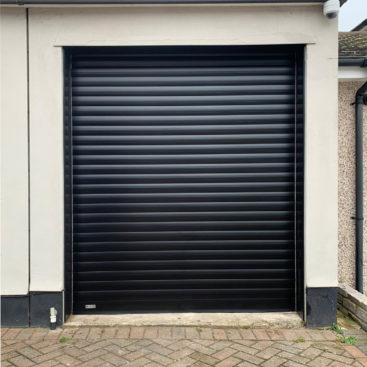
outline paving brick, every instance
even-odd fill
[[[42,340],[44,341],[40,341],[32,345],[33,348],[37,349],[41,349],[54,344],[55,342],[51,340]]]
[[[78,367],[100,367],[102,366],[104,361],[103,360],[99,358],[95,358],[95,359],[88,361],[78,365]]]
[[[24,347],[25,346],[24,343],[18,342],[11,345],[6,346],[1,349],[2,353],[7,353],[18,350],[19,349]]]
[[[21,328],[11,328],[9,329],[8,330],[6,334],[5,333],[4,339],[15,339],[16,337],[22,330]]]
[[[58,361],[56,360],[50,360],[43,362],[39,364],[37,364],[37,367],[53,367],[59,364],[60,365]],[[63,364],[62,366],[64,366]]]
[[[189,345],[190,349],[194,350],[196,352],[202,353],[210,355],[214,353],[215,353],[214,350],[199,344],[195,343],[192,343]],[[172,347],[171,345],[170,347]]]
[[[293,330],[289,329],[280,329],[279,332],[283,337],[283,339],[291,341],[293,341],[297,339],[297,335]]]
[[[233,340],[242,339],[242,337],[239,330],[237,329],[226,329],[225,332],[226,330],[227,337],[229,340]]]
[[[130,332],[130,328],[128,327],[121,327],[123,328],[118,328],[115,336],[117,338],[129,338]]]
[[[309,366],[314,367],[325,367],[331,364],[332,361],[329,359],[322,357],[318,357],[308,363]]]
[[[227,339],[227,336],[225,330],[221,329],[214,329],[212,330],[213,336],[213,338],[216,340]]]
[[[65,354],[69,355],[73,357],[77,357],[77,358],[81,356],[82,355],[86,354],[87,352],[83,350],[71,345],[67,345],[63,350]]]
[[[277,367],[283,364],[286,360],[277,356],[274,356],[268,360],[264,363],[261,365],[264,367]]]
[[[287,360],[301,364],[307,364],[310,360],[310,359],[296,355],[295,354],[283,351],[279,353],[278,356]]]
[[[32,334],[36,331],[32,328],[25,328],[20,331],[16,337],[16,339],[22,340],[26,340],[31,338]]]
[[[105,361],[110,363],[115,366],[120,366],[126,364],[128,364],[128,362],[124,360],[119,356],[116,355],[112,353],[109,353],[102,355],[100,358]]]
[[[19,353],[15,350],[13,351],[12,351],[8,353],[1,353],[1,360],[2,362],[6,360],[8,360],[15,357],[19,356]]]
[[[297,342],[292,345],[293,348],[300,350],[305,350],[309,348],[313,345],[315,344],[311,342],[299,342],[299,343]]]
[[[286,362],[285,362],[283,366],[286,367],[307,367],[307,365],[292,361],[288,361]]]
[[[130,360],[128,361],[133,362],[134,360],[144,356],[149,353],[148,352],[148,351],[144,349],[140,349],[133,352],[129,353],[124,356],[124,358]]]
[[[35,328],[33,334],[32,334],[30,339],[35,340],[42,339],[43,337],[47,335],[48,331],[47,329],[43,328]]]
[[[145,330],[145,328],[141,327],[131,327],[130,332],[130,336],[128,336],[132,339],[139,339],[143,338]]]
[[[260,329],[254,329],[253,332],[257,340],[268,340],[270,339],[267,333],[266,334],[266,330]]]
[[[362,352],[356,347],[352,345],[347,345],[349,346],[344,346],[344,349],[354,358],[366,358],[366,355]]]
[[[10,362],[16,366],[19,367],[26,367],[35,365],[36,364],[27,358],[23,356],[17,356],[19,357],[12,358],[8,361]]]
[[[193,365],[193,367],[211,367],[211,366],[203,362],[197,361],[199,362],[195,362]]]
[[[62,329],[58,329],[54,330],[50,330],[45,337],[45,338],[50,339],[59,339],[63,331]]]
[[[307,358],[312,359],[318,356],[322,353],[319,349],[312,347],[309,348],[303,351],[300,355]]]
[[[319,332],[324,336],[325,340],[335,341],[335,340],[337,337],[336,333],[330,330],[323,330]]]
[[[296,335],[296,339],[301,338],[307,341],[313,340],[310,335],[306,329],[295,329],[294,332]]]
[[[152,353],[145,356],[145,357],[150,360],[154,362],[158,363],[165,366],[169,366],[173,361],[172,359],[164,356],[158,353]]]
[[[172,338],[177,339],[181,339],[185,338],[185,328],[183,327],[172,327]]]
[[[167,339],[171,338],[172,333],[171,332],[171,327],[159,327],[158,330],[158,334],[159,338],[163,338],[164,339],[169,338]]]
[[[225,359],[226,359],[232,355],[237,352],[237,351],[231,348],[225,348],[213,354],[212,357],[213,357],[221,361]]]
[[[65,328],[59,336],[59,338],[64,338],[69,339],[73,338],[76,332],[80,330],[81,329],[75,328]],[[84,329],[89,329],[87,328],[81,328]]]
[[[234,357],[229,357],[219,363],[215,364],[216,367],[232,367],[236,365],[238,365],[239,361],[240,362],[242,361]]]
[[[10,329],[3,331],[2,367],[29,367],[33,366],[44,367],[66,367],[70,366],[93,367],[135,366],[154,367],[184,367],[188,366],[249,367],[259,366],[264,367],[299,367],[303,366],[314,367],[338,367],[342,366],[367,367],[367,356],[355,346],[341,344],[329,330],[264,330],[204,328],[139,327],[131,328],[134,338],[129,338],[131,330],[127,327],[108,327],[104,328],[73,328],[58,329],[55,334],[46,329],[34,328],[32,332]],[[304,335],[310,341],[302,342],[295,342],[294,336]],[[363,346],[365,334],[358,334],[359,343]],[[61,335],[68,335],[66,343],[61,343],[59,339]],[[17,339],[5,339],[9,335]],[[29,339],[22,339],[29,334]]]
[[[40,363],[45,361],[55,359],[64,353],[62,351],[60,348],[60,350],[56,350],[52,352],[44,354],[35,358],[33,358],[33,361],[37,362],[35,363]]]
[[[154,339],[158,337],[158,328],[156,327],[150,327],[145,329],[144,338],[150,339]]]
[[[217,341],[213,342],[207,346],[210,346],[210,349],[212,349],[216,351],[219,351],[227,347],[228,347],[233,344],[231,341],[225,340],[219,340],[221,341]]]
[[[267,333],[271,340],[281,340],[283,339],[283,335],[277,330],[269,329],[271,330],[267,330]]]
[[[104,340],[94,343],[92,343],[84,348],[85,351],[90,352],[94,351],[98,349],[103,348],[111,344],[110,343],[110,342],[106,340]]]
[[[348,358],[338,355],[328,352],[324,352],[321,356],[326,358],[341,362],[342,362],[348,365],[351,365],[353,361],[351,358]]]
[[[256,349],[245,345],[237,344],[232,344],[231,346],[232,348],[237,350],[240,351],[253,355],[257,354],[260,351]]]
[[[173,350],[161,345],[154,343],[148,346],[149,350],[153,351],[154,352],[158,353],[165,356],[169,355],[173,353]]]
[[[104,328],[102,333],[103,339],[107,339],[114,338],[116,334],[117,330],[116,328],[112,327],[106,327],[108,328]]]
[[[213,365],[218,362],[218,360],[206,354],[198,352],[194,352],[194,353],[190,355],[191,358],[207,364],[209,365]]]
[[[185,327],[186,338],[193,339],[198,339],[200,338],[200,334],[199,332],[200,328],[187,327],[186,329]]]
[[[247,339],[256,340],[256,338],[253,332],[251,331],[253,330],[247,329],[240,329],[240,333],[241,333],[243,339]]]
[[[278,349],[274,349],[276,348],[269,347],[256,354],[256,356],[264,359],[268,359],[279,353],[281,351]]]
[[[79,357],[80,360],[83,361],[87,361],[96,359],[101,356],[107,353],[107,351],[103,349],[99,349],[92,352],[88,353],[87,353]]]
[[[236,366],[239,367],[254,367],[259,366],[252,363],[245,361],[244,361],[242,362]]]
[[[190,355],[194,352],[193,350],[188,348],[184,348],[176,351],[170,354],[169,353],[169,357],[173,360],[176,361]]]
[[[195,362],[195,360],[189,357],[186,357],[178,361],[173,363],[170,367],[185,367],[192,366]]]
[[[56,350],[60,349],[60,345],[56,343],[55,343],[53,344],[52,344],[48,346],[43,348],[39,348],[39,350],[40,350],[42,354],[50,353]],[[65,344],[62,344],[62,348],[64,345]]]
[[[203,339],[209,339],[209,340],[213,339],[212,329],[208,328],[201,328],[200,334],[200,338]]]
[[[147,360],[149,359],[144,358],[140,358],[128,364],[129,367],[139,367],[144,366],[151,361]]]
[[[273,342],[269,341],[261,341],[254,343],[251,347],[256,349],[260,350],[260,351],[273,345]]]
[[[87,339],[88,336],[90,332],[90,328],[84,327],[86,328],[81,328],[77,330],[77,331],[70,335],[73,339]],[[67,336],[63,334],[62,337],[66,337],[67,339]]]
[[[31,359],[40,355],[41,355],[41,353],[35,349],[30,347],[26,347],[18,350],[20,354],[21,354],[30,359]]]
[[[80,361],[68,355],[63,355],[57,358],[56,359],[67,366],[77,366],[75,365],[80,364]]]
[[[272,347],[279,349],[283,351],[295,354],[301,353],[301,352],[303,349],[296,348],[297,344],[290,345],[286,345],[280,342],[279,342],[272,344]]]
[[[92,340],[97,340],[102,338],[102,335],[103,329],[99,327],[92,327],[94,328],[90,328],[90,331],[87,337],[87,339]]]
[[[169,346],[170,349],[175,350],[180,350],[186,347],[191,345],[192,342],[188,340],[178,340],[180,341],[175,341],[171,344]],[[202,346],[199,343],[200,347]]]
[[[264,360],[260,358],[243,352],[240,352],[234,355],[237,359],[244,360],[248,362],[252,363],[256,365],[258,365],[263,362],[264,362]]]

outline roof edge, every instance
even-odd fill
[[[129,5],[138,4],[209,4],[214,3],[223,4],[250,3],[257,4],[266,4],[285,3],[289,4],[296,3],[322,3],[326,0],[0,0],[0,5],[71,5],[112,5],[125,4]]]
[[[351,32],[359,31],[365,27],[366,25],[367,27],[367,18],[364,20],[352,29]]]

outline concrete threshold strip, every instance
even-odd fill
[[[103,327],[122,326],[182,326],[203,327],[236,328],[285,329],[300,328],[305,325],[299,314],[295,312],[280,312],[278,313],[168,313],[146,314],[126,314],[104,315],[72,315],[63,326],[66,327],[86,327],[99,326]]]

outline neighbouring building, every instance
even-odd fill
[[[358,90],[367,80],[367,35],[366,20],[352,31],[339,33],[339,156],[339,271],[339,281],[355,288],[356,284],[356,259],[355,255],[356,249],[356,179],[355,175],[356,161],[355,97]],[[364,106],[363,123],[363,151],[364,197],[363,204],[365,214],[367,212],[367,106]],[[363,228],[363,250],[364,254],[363,265],[363,284],[364,293],[367,294],[367,217],[364,213]]]
[[[1,84],[1,281],[3,325],[47,326],[51,307],[57,308],[59,326],[72,314],[192,311],[299,312],[309,327],[330,326],[336,319],[338,272],[338,139],[338,40],[337,20],[323,16],[323,0],[158,1],[84,0],[1,0],[0,24]]]

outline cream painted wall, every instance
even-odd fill
[[[28,292],[28,210],[28,129],[27,106],[27,58],[26,35],[26,11],[22,8],[9,8],[0,10],[0,99],[1,153],[1,269],[1,295],[22,295]]]
[[[109,8],[29,8],[30,71],[31,181],[31,290],[54,291],[63,290],[63,207],[62,72],[62,46],[143,45],[199,45],[308,44],[306,58],[306,163],[305,246],[306,286],[311,287],[337,286],[337,77],[337,21],[324,18],[321,5],[307,6],[239,6],[131,7]]]

